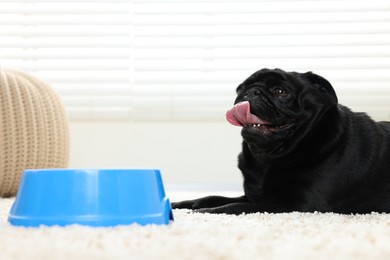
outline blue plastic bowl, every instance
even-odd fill
[[[44,225],[49,226],[56,225],[63,226],[73,224],[78,224],[92,226],[112,226],[136,223],[143,225],[150,224],[168,224],[173,218],[170,202],[165,194],[160,171],[151,169],[53,169],[41,169],[24,171],[15,201],[10,211],[8,220],[12,225],[21,226],[37,226]]]

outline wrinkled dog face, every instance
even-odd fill
[[[305,133],[304,129],[310,128],[320,119],[322,114],[328,109],[337,105],[337,97],[330,83],[323,78],[310,72],[306,73],[286,72],[279,69],[272,70],[266,69],[262,69],[251,76],[237,87],[237,97],[235,101],[235,106],[227,112],[226,117],[231,124],[242,127],[242,135],[245,141],[250,142],[265,143],[277,140],[282,140],[287,138],[300,132]]]

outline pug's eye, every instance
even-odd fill
[[[277,97],[286,97],[290,94],[287,91],[281,88],[274,88],[272,91],[273,94]]]

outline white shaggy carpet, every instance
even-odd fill
[[[94,228],[75,225],[64,228],[58,227],[23,228],[10,226],[7,222],[7,216],[13,199],[0,199],[0,259],[68,259],[209,259],[355,259],[390,259],[390,215],[373,213],[368,215],[306,214],[297,213],[281,214],[253,214],[237,216],[202,214],[194,214],[184,210],[174,210],[175,221],[166,226],[149,225],[144,227],[136,225],[122,226],[110,228]],[[193,198],[206,195],[204,192],[176,192],[166,192],[171,201]],[[221,192],[213,194],[226,195],[241,195],[235,192]]]

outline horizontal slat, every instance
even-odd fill
[[[130,81],[129,75],[128,71],[113,71],[102,73],[98,73],[94,70],[88,71],[69,71],[63,70],[65,71],[50,71],[46,72],[42,71],[32,71],[31,73],[37,77],[42,79],[54,85],[58,83],[88,83],[86,84],[95,83],[106,83],[107,85],[111,83],[113,84],[122,83],[129,83]]]
[[[127,3],[130,1],[128,0],[29,0],[28,3],[61,3],[69,3],[76,2],[79,4],[87,4],[89,5],[91,3]],[[0,3],[12,3],[17,2],[14,0],[0,0]],[[18,2],[26,3],[26,2],[22,0],[18,0]],[[132,0],[131,0],[132,2],[134,1]]]
[[[227,72],[215,71],[217,72],[179,72],[181,73],[173,72],[153,72],[153,77],[150,77],[150,72],[137,72],[134,84],[143,83],[185,83],[189,82],[198,83],[230,83],[235,82],[240,83],[250,75],[253,71]],[[332,81],[336,81],[340,82],[347,81],[366,81],[370,82],[381,81],[390,81],[390,75],[386,69],[381,69],[369,70],[363,69],[361,70],[318,70],[317,73]]]
[[[122,36],[129,37],[129,25],[118,25],[114,26],[100,25],[44,25],[33,26],[33,27],[21,25],[0,25],[0,35],[10,37],[14,36],[33,37],[87,37],[85,36],[94,37],[109,37]]]
[[[107,96],[114,95],[126,95],[130,96],[133,92],[132,91],[132,86],[128,83],[111,83],[113,82],[108,83],[98,82],[94,83],[86,82],[82,82],[80,83],[58,83],[52,86],[56,91],[56,92],[65,97],[70,96],[81,96],[88,95],[93,96],[102,95]]]
[[[304,59],[302,58],[295,58],[287,59],[278,57],[276,58],[263,58],[259,60],[255,58],[249,59],[235,59],[229,58],[213,60],[190,59],[182,60],[138,60],[135,64],[135,69],[138,71],[214,71],[218,70],[231,71],[254,70],[260,67],[266,66],[269,67],[281,67],[287,70],[309,70],[332,69],[390,69],[390,60],[388,57],[344,58],[339,57],[335,58],[320,58],[312,57]]]
[[[140,28],[139,30],[157,27],[165,26],[168,30],[164,30],[167,34],[175,28],[179,32],[184,28],[193,27],[191,31],[199,31],[199,25],[218,26],[223,30],[226,25],[237,27],[244,25],[251,27],[255,25],[257,29],[252,34],[260,29],[266,32],[273,29],[279,30],[281,25],[300,27],[304,29],[305,24],[310,24],[309,27],[316,27],[326,23],[325,28],[318,28],[324,30],[327,28],[331,30],[334,23],[347,24],[346,28],[353,28],[356,22],[356,30],[368,30],[361,25],[371,23],[386,22],[390,22],[390,12],[377,12],[375,13],[356,13],[352,15],[344,13],[326,14],[303,14],[276,16],[273,14],[265,15],[241,16],[241,14],[212,16],[211,18],[207,16],[195,16],[191,17],[185,16],[163,16],[159,17],[155,15],[134,18],[134,25]],[[82,33],[86,33],[90,35],[104,35],[125,34],[126,25],[129,25],[130,19],[128,15],[120,17],[117,15],[74,15],[30,15],[26,16],[20,15],[12,15],[2,14],[0,17],[0,32],[10,35],[43,35],[46,33],[50,33],[54,35],[82,35]],[[25,25],[32,26],[36,27],[25,28]]]
[[[134,109],[138,109],[153,110],[160,108],[168,108],[173,107],[176,111],[176,108],[186,108],[184,109],[193,108],[199,108],[203,109],[207,108],[218,109],[228,107],[232,104],[230,97],[225,96],[215,97],[200,97],[202,96],[195,97],[187,96],[183,97],[161,96],[159,97],[149,97],[145,98],[141,97],[134,97],[132,100]]]
[[[377,58],[318,58],[296,59],[282,59],[268,58],[259,60],[253,59],[233,59],[203,60],[158,60],[136,61],[134,65],[135,70],[140,72],[155,71],[240,71],[256,70],[260,67],[281,67],[287,70],[317,70],[338,69],[342,70],[361,69],[390,69],[390,59],[385,57],[381,58]],[[75,71],[89,70],[100,71],[125,71],[129,69],[129,61],[124,59],[118,60],[112,60],[106,59],[102,62],[96,62],[96,60],[60,60],[59,58],[55,64],[50,60],[24,61],[2,59],[7,66],[21,70],[58,71],[62,70]]]
[[[210,1],[206,0],[196,1],[191,0],[177,1],[165,1],[163,2],[154,0],[136,0],[134,5],[135,13],[144,14],[205,14],[228,13],[259,13],[259,14],[272,12],[275,13],[300,12],[326,12],[345,11],[349,12],[360,11],[376,11],[389,10],[390,4],[388,0],[378,0],[374,3],[365,1],[303,1],[260,1],[256,0],[250,1]],[[174,8],[172,8],[172,4],[174,4]]]
[[[129,47],[129,40],[128,36],[117,37],[104,37],[100,36],[98,37],[25,37],[3,37],[0,43],[0,48],[66,48],[99,48],[106,47],[110,48],[115,47],[123,48],[125,47]]]
[[[224,84],[196,84],[189,82],[185,85],[177,84],[170,83],[172,84],[166,85],[157,83],[155,84],[138,84],[133,86],[133,91],[134,95],[145,96],[157,96],[168,95],[176,97],[189,96],[195,96],[199,97],[210,96],[227,96],[234,95],[235,91],[235,87]]]
[[[5,25],[26,25],[30,26],[37,25],[76,25],[123,25],[130,24],[130,20],[131,20],[129,15],[113,15],[91,14],[87,15],[83,14],[77,15],[70,14],[66,15],[23,15],[5,14],[0,15],[0,24]]]
[[[21,70],[29,70],[52,71],[58,71],[62,70],[75,71],[89,70],[100,71],[113,71],[128,70],[129,64],[128,60],[120,59],[122,60],[106,59],[105,58],[104,62],[97,62],[94,60],[64,60],[58,59],[54,64],[52,60],[45,60],[41,59],[32,61],[8,60],[6,59],[2,61],[7,64],[8,67],[12,67]]]
[[[189,59],[193,58],[208,59],[226,59],[230,58],[247,59],[278,58],[325,58],[336,57],[340,58],[351,57],[390,57],[390,48],[386,45],[381,45],[377,46],[348,46],[316,47],[284,47],[286,48],[276,47],[250,48],[212,48],[208,49],[194,48],[178,48],[171,52],[163,51],[163,49],[144,49],[138,48],[134,54],[136,59]]]
[[[248,36],[271,35],[279,35],[310,34],[314,35],[327,34],[368,34],[389,33],[390,22],[378,22],[364,23],[360,22],[352,23],[348,22],[344,23],[333,23],[321,23],[315,24],[299,23],[280,24],[238,25],[219,25],[201,26],[195,25],[181,26],[158,25],[152,26],[134,26],[134,32],[135,36],[144,37],[171,36],[175,36],[179,35],[189,37],[200,36],[204,37],[209,36]],[[123,20],[100,17],[91,18],[91,20],[82,21],[74,17],[65,17],[61,19],[57,16],[57,20],[47,18],[49,22],[45,22],[46,18],[28,19],[14,19],[5,15],[0,17],[0,23],[3,25],[46,25],[44,26],[55,25],[117,25],[121,26],[129,23],[125,17]]]
[[[67,96],[63,98],[65,105],[73,107],[80,107],[84,106],[95,107],[121,107],[128,108],[132,106],[131,100],[130,96],[97,96],[99,97],[91,96]]]
[[[338,23],[316,24],[314,27],[312,24],[266,25],[226,25],[204,26],[196,26],[192,25],[186,26],[167,26],[163,25],[159,26],[139,26],[134,28],[134,35],[140,37],[173,36],[181,35],[182,36],[200,36],[204,37],[209,36],[232,36],[265,35],[285,35],[308,34],[312,35],[331,34],[367,34],[390,33],[390,22],[374,22],[372,23]]]
[[[51,59],[51,60],[64,59],[86,59],[90,60],[103,59],[124,59],[129,60],[130,50],[128,46],[122,47],[107,47],[105,48],[101,46],[96,48],[74,47],[70,47],[64,46],[65,48],[52,48],[54,47],[47,48],[43,47],[43,48],[3,48],[2,56],[3,60],[10,59],[14,59],[25,60],[30,59],[37,60],[42,59],[46,60]],[[1,41],[0,44],[1,47]]]
[[[133,53],[134,57],[138,60],[156,60],[160,59],[164,60],[168,59],[172,60],[177,59],[230,59],[235,58],[240,59],[287,58],[334,58],[361,57],[359,58],[370,57],[390,57],[390,49],[388,45],[378,45],[370,46],[355,46],[307,47],[268,47],[256,48],[252,47],[244,48],[178,48],[170,52],[160,48],[136,48]],[[117,57],[128,57],[131,53],[130,49],[120,54],[112,47],[118,44],[118,47],[124,48],[127,39],[123,38],[116,38],[104,41],[104,39],[92,41],[91,39],[82,39],[86,41],[79,41],[75,39],[59,38],[37,39],[31,41],[23,41],[22,45],[30,45],[31,47],[42,48],[55,45],[64,47],[56,49],[62,49],[66,46],[69,48],[63,53],[59,52],[59,58],[63,57],[69,54],[69,57],[74,59],[79,52],[82,57],[90,58],[96,52],[96,59],[100,54],[107,58],[107,53],[112,53]],[[11,52],[7,57],[17,57],[17,50],[15,48],[18,41],[1,41],[0,47],[4,48],[9,46],[16,51]],[[48,57],[56,57],[53,52],[45,52],[43,58]],[[27,49],[25,52],[21,52],[20,56],[34,52]],[[81,55],[86,46],[90,46],[90,49]],[[102,46],[108,46],[107,50]],[[122,44],[115,41],[122,41]],[[69,39],[69,42],[64,41]],[[36,54],[37,59],[39,54]]]
[[[311,35],[283,35],[261,36],[251,36],[245,35],[238,37],[230,36],[197,37],[180,37],[180,35],[173,36],[147,37],[138,37],[134,43],[134,46],[140,48],[233,48],[256,47],[275,47],[320,46],[330,47],[331,46],[361,46],[368,45],[372,46],[379,45],[390,45],[390,34],[346,34],[330,35],[317,35],[314,37]]]
[[[335,35],[328,37],[323,36],[316,40],[312,40],[317,37],[305,36],[301,37],[293,36],[290,41],[290,37],[244,37],[240,44],[237,39],[232,42],[230,37],[218,40],[210,38],[209,40],[197,38],[198,40],[191,41],[192,38],[181,40],[177,38],[149,38],[138,39],[131,43],[127,37],[110,37],[111,39],[104,37],[38,37],[30,38],[12,37],[1,37],[0,48],[6,48],[8,52],[4,52],[5,57],[20,57],[16,54],[39,57],[43,54],[43,58],[54,57],[58,54],[60,58],[65,57],[75,58],[76,57],[86,57],[90,58],[102,56],[108,56],[106,52],[113,53],[114,57],[124,56],[128,56],[130,52],[128,48],[130,43],[137,49],[136,56],[154,59],[161,57],[170,57],[166,49],[176,49],[172,53],[172,58],[182,57],[187,58],[198,57],[203,53],[223,52],[224,50],[229,51],[229,57],[239,56],[233,51],[238,50],[242,52],[249,50],[254,50],[253,56],[257,54],[256,50],[261,50],[269,56],[273,53],[298,57],[297,51],[310,53],[310,52],[322,54],[324,49],[328,54],[331,49],[337,54],[345,54],[354,55],[353,50],[361,49],[371,55],[370,53],[380,53],[376,49],[384,50],[386,55],[388,47],[390,43],[390,34],[388,35],[371,35],[339,36],[343,39],[334,39]],[[294,51],[288,51],[280,52],[284,48],[290,48]],[[213,57],[209,55],[204,57]],[[287,44],[291,41],[291,45]],[[328,38],[328,41],[323,39]]]
[[[294,13],[288,13],[281,15],[275,15],[275,13],[262,13],[260,16],[258,13],[250,14],[237,13],[231,14],[216,14],[212,15],[202,14],[180,14],[176,15],[168,14],[163,15],[159,14],[141,15],[134,17],[134,24],[143,26],[148,25],[160,26],[163,25],[177,25],[181,26],[188,25],[205,25],[209,26],[220,25],[253,25],[276,24],[295,24],[308,23],[312,24],[321,23],[347,23],[390,22],[390,11],[379,11],[375,12],[361,11],[359,12],[326,12]]]
[[[78,1],[78,4],[75,4],[70,1],[48,1],[44,2],[38,1],[30,1],[21,3],[14,3],[17,1],[10,2],[12,1],[7,2],[1,1],[1,5],[0,14],[26,14],[30,15],[55,14],[128,14],[129,9],[128,1],[121,1],[124,3],[117,2],[114,4],[112,4],[113,1],[94,1],[94,5],[88,4],[82,4],[86,1]]]

